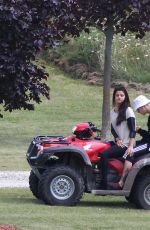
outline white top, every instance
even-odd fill
[[[126,147],[128,147],[130,137],[129,136],[130,131],[128,127],[127,122],[126,120],[129,118],[131,117],[135,118],[135,116],[132,108],[130,107],[128,107],[126,111],[126,119],[125,121],[123,121],[118,125],[116,125],[116,121],[118,116],[118,112],[115,112],[114,109],[111,111],[111,116],[110,114],[111,119],[111,123],[115,131],[118,136],[123,142]]]

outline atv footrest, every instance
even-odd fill
[[[124,196],[128,196],[130,192],[127,190],[93,190],[90,192],[94,195],[109,195]]]

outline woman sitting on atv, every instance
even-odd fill
[[[119,186],[118,186],[114,184],[114,187],[123,187],[125,179],[128,173],[137,157],[139,157],[150,152],[150,100],[146,97],[142,95],[141,95],[134,99],[133,104],[134,110],[143,115],[148,114],[149,114],[147,125],[148,127],[148,131],[144,130],[139,127],[136,128],[137,133],[139,133],[142,137],[142,139],[141,140],[136,142],[136,146],[131,153],[126,153],[124,156],[125,160],[126,159],[122,176],[119,182],[118,183]]]
[[[107,180],[108,162],[109,158],[118,158],[122,157],[125,153],[127,150],[128,154],[132,154],[133,153],[133,149],[135,142],[135,137],[136,133],[135,128],[135,116],[133,111],[130,105],[130,102],[128,94],[125,88],[121,85],[119,85],[114,89],[112,101],[113,101],[113,105],[114,107],[111,112],[111,130],[113,137],[114,135],[115,142],[111,142],[111,148],[108,149],[104,151],[101,155],[101,159],[102,177],[100,189],[107,189]]]

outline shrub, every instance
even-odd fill
[[[113,47],[112,54],[113,52],[112,67],[112,77],[116,79],[122,79],[126,78],[128,80],[133,80],[139,82],[150,82],[149,75],[150,71],[150,67],[148,62],[149,58],[150,48],[150,39],[149,35],[145,36],[142,40],[134,38],[136,37],[132,34],[127,34],[125,38],[117,34],[114,38]],[[104,43],[105,41],[104,34],[95,29],[92,29],[92,32],[88,34],[83,32],[82,32],[78,38],[73,38],[67,43],[62,46],[52,49],[47,50],[43,55],[48,61],[59,57],[67,60],[72,65],[80,62],[86,64],[91,71],[95,70],[98,71],[103,72],[104,52]]]

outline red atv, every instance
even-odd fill
[[[110,144],[107,142],[101,141],[99,135],[100,130],[91,122],[87,122],[85,123],[81,123],[76,125],[73,130],[73,135],[68,137],[58,136],[36,136],[31,143],[27,152],[27,160],[32,169],[30,174],[29,181],[30,188],[34,196],[42,200],[47,204],[56,205],[74,205],[79,202],[84,192],[91,193],[95,195],[114,195],[125,196],[128,201],[134,203],[139,208],[150,209],[150,153],[138,159],[127,176],[124,186],[122,190],[113,190],[108,186],[108,190],[98,190],[101,180],[101,153],[106,149],[110,148]],[[109,159],[108,184],[111,182],[117,182],[121,177],[123,169],[123,159]],[[94,132],[98,132],[98,136],[95,136]]]

